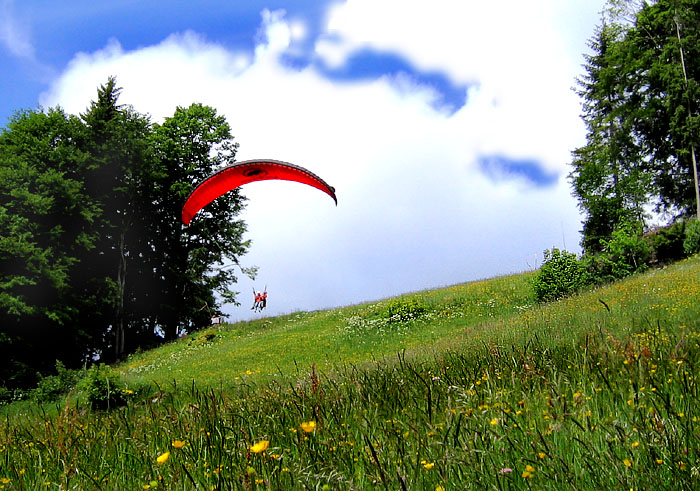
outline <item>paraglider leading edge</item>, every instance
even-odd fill
[[[318,176],[304,168],[287,162],[269,159],[254,159],[234,163],[219,170],[206,178],[199,184],[195,188],[186,200],[182,210],[182,221],[186,226],[198,212],[215,199],[229,191],[252,182],[267,180],[285,180],[299,182],[316,188],[331,196],[337,206],[337,199],[335,193],[335,189]]]

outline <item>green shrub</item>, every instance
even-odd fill
[[[684,253],[689,256],[700,252],[700,221],[693,219],[686,224],[684,241],[683,242]]]
[[[642,272],[646,270],[653,251],[652,247],[642,234],[642,227],[641,223],[635,222],[627,222],[622,224],[612,232],[611,239],[602,241],[604,246],[604,260],[608,265],[613,279],[619,279],[635,273]]]
[[[535,297],[537,301],[548,301],[557,299],[573,293],[587,283],[587,276],[585,270],[575,254],[565,251],[560,251],[557,247],[550,250],[544,250],[544,260],[543,264],[533,280],[533,288]]]
[[[653,254],[656,261],[662,263],[666,263],[676,261],[682,259],[686,254],[684,250],[685,226],[685,222],[681,221],[666,228],[661,228],[655,233],[651,235],[651,241],[653,249]]]
[[[99,364],[91,367],[77,385],[77,389],[86,397],[88,403],[95,409],[109,409],[124,404],[125,401],[124,396],[128,391],[123,388],[118,376],[103,364]]]
[[[403,322],[415,319],[419,317],[428,310],[427,306],[419,300],[414,298],[397,298],[390,301],[386,308],[385,315],[389,322]]]
[[[8,403],[12,401],[12,395],[13,395],[11,390],[5,387],[0,386],[0,406],[1,406]]]
[[[80,371],[67,369],[60,360],[56,360],[56,375],[43,376],[39,381],[36,388],[32,392],[32,397],[40,402],[47,402],[54,401],[74,388],[81,375]]]

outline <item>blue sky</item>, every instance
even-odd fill
[[[243,215],[253,247],[241,263],[261,268],[256,284],[242,278],[238,288],[246,305],[251,286],[270,286],[270,314],[347,304],[536,267],[544,249],[555,246],[577,251],[580,217],[566,180],[571,151],[585,141],[579,101],[572,89],[604,0],[492,0],[434,0],[429,3],[416,0],[136,2],[0,0],[0,126],[4,126],[14,110],[59,105],[74,115],[83,111],[107,77],[114,74],[123,90],[120,100],[157,121],[173,113],[176,107],[203,101],[226,116],[240,145],[239,158],[275,158],[307,167],[338,189],[338,208],[312,189],[300,189],[289,183],[253,184],[244,191],[250,202]],[[233,319],[251,317],[247,307],[225,309]]]

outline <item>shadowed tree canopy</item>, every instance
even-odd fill
[[[242,239],[246,225],[236,218],[243,208],[244,199],[235,192],[211,206],[211,217],[185,229],[180,222],[181,205],[196,183],[223,165],[234,162],[237,147],[227,121],[212,108],[198,104],[181,108],[160,124],[153,124],[148,117],[118,103],[120,91],[112,77],[97,91],[97,97],[80,117],[65,114],[60,108],[18,112],[0,135],[0,344],[0,386],[21,386],[32,382],[37,372],[50,372],[58,358],[69,368],[97,360],[110,362],[140,347],[148,347],[209,324],[210,315],[219,313],[218,299],[235,303],[235,294],[229,289],[236,280],[234,269],[221,267],[235,262],[249,247]]]

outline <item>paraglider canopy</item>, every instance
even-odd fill
[[[337,199],[335,195],[335,189],[313,173],[299,166],[281,161],[265,159],[255,159],[235,163],[221,169],[207,178],[196,187],[186,200],[182,210],[182,222],[187,226],[198,211],[215,199],[229,191],[252,182],[267,180],[284,180],[300,182],[316,188],[330,195],[337,205]]]

